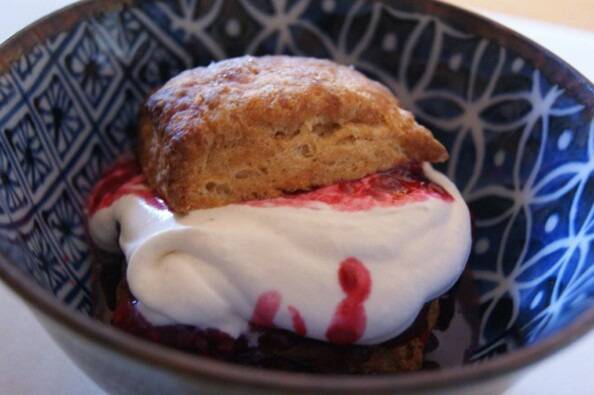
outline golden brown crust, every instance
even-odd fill
[[[173,211],[184,212],[194,209],[218,206],[245,200],[274,197],[291,192],[358,178],[411,160],[437,162],[447,159],[447,151],[425,128],[417,124],[411,114],[400,109],[396,99],[384,86],[368,79],[354,69],[325,60],[282,56],[267,56],[230,59],[184,72],[171,80],[147,100],[140,117],[139,147],[140,161],[149,183],[167,202]]]

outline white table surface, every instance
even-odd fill
[[[77,368],[52,341],[22,302],[15,297],[4,285],[0,283],[0,337],[3,342],[0,352],[0,394],[105,394]],[[538,365],[512,387],[504,395],[547,394],[594,394],[594,331],[561,352]],[[559,26],[497,14],[489,13],[491,17],[519,31],[550,49],[568,61],[589,78],[594,81],[594,34]],[[0,15],[0,41],[36,19],[64,5],[69,4],[73,0],[0,0],[3,6]]]

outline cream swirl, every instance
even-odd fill
[[[163,206],[146,199],[146,188],[141,184],[112,198],[92,215],[89,225],[91,236],[98,247],[113,251],[122,248],[127,260],[127,280],[131,291],[138,300],[141,313],[154,325],[185,324],[203,328],[214,328],[236,337],[247,331],[250,323],[286,329],[312,338],[340,343],[375,344],[397,336],[411,324],[424,304],[448,290],[459,277],[467,260],[471,243],[470,217],[468,209],[456,187],[443,175],[425,163],[422,170],[427,178],[447,191],[448,199],[431,193],[399,203],[359,204],[354,210],[320,199],[309,200],[307,204],[289,204],[281,199],[192,211],[184,216],[174,215]],[[360,202],[370,202],[365,196]]]

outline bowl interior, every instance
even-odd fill
[[[469,265],[476,295],[478,343],[472,348],[470,360],[478,360],[540,340],[566,326],[593,304],[594,292],[594,126],[592,100],[553,80],[551,72],[537,69],[534,59],[478,32],[476,23],[452,22],[444,15],[432,15],[418,2],[269,1],[231,0],[219,1],[153,0],[115,7],[77,22],[72,28],[37,43],[0,72],[0,251],[32,280],[61,301],[84,314],[92,312],[90,252],[85,232],[84,204],[87,194],[102,172],[123,152],[134,148],[136,119],[140,103],[152,89],[186,68],[244,54],[286,53],[329,58],[353,66],[390,87],[400,99],[448,148],[452,157],[442,169],[456,182],[471,207],[475,223],[474,243]]]

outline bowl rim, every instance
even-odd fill
[[[307,374],[259,369],[192,355],[140,339],[106,325],[97,325],[97,321],[81,314],[59,302],[27,277],[7,257],[0,253],[0,278],[37,313],[97,345],[131,359],[195,379],[199,378],[225,385],[225,381],[233,384],[280,390],[355,393],[362,391],[402,391],[451,388],[458,385],[482,382],[492,378],[510,375],[535,363],[567,346],[594,328],[594,306],[590,307],[573,322],[558,332],[535,344],[478,364],[458,366],[441,370],[413,372],[401,375],[361,376]],[[588,114],[594,114],[594,87],[589,80],[548,50],[518,33],[496,22],[467,10],[435,0],[420,2],[413,0],[398,0],[402,8],[431,14],[453,26],[461,24],[507,49],[518,52],[547,78],[583,103]],[[12,36],[0,46],[0,72],[6,72],[14,60],[49,36],[68,29],[81,20],[103,12],[139,3],[141,0],[83,0],[60,9],[32,23]],[[367,0],[374,3],[386,4],[391,0]]]

